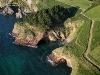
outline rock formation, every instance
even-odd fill
[[[48,57],[47,55],[48,60],[51,64],[55,66],[59,64],[60,63],[66,62],[67,66],[70,67],[72,72],[71,71],[71,75],[76,75],[76,73],[78,70],[78,65],[79,67],[77,59],[76,60],[75,56],[72,55],[69,51],[64,49],[64,47],[60,47],[56,49],[52,51],[52,52]]]
[[[22,14],[20,9],[18,9],[18,13],[16,13],[16,18],[22,18]]]
[[[52,29],[47,31],[43,31],[38,28],[34,26],[30,26],[28,23],[22,24],[24,25],[19,25],[17,22],[14,26],[14,28],[12,32],[12,35],[15,36],[15,42],[16,44],[25,45],[37,46],[38,44],[41,40],[50,41],[60,41],[58,40],[62,41],[60,40],[65,40],[67,35],[66,35],[61,31],[64,29],[58,29],[54,30]]]
[[[11,15],[15,12],[8,6],[5,6],[2,12],[4,15]]]
[[[35,27],[32,27],[27,24],[25,26],[21,26],[16,23],[14,26],[14,28],[12,32],[12,35],[16,37],[15,40],[15,42],[14,43],[22,45],[25,45],[36,46],[40,40],[44,37],[44,32],[38,32],[38,29],[35,29]],[[34,29],[36,31],[30,31]],[[31,29],[26,29],[29,27]]]
[[[72,42],[72,39],[76,36],[74,36],[76,33],[76,26],[75,28],[76,24],[71,23],[65,24],[68,26],[63,25],[65,26],[60,27],[56,27],[53,29],[46,30],[44,31],[40,29],[34,25],[29,25],[28,23],[18,22],[20,23],[16,23],[14,26],[14,28],[12,32],[12,35],[15,36],[15,43],[17,44],[24,45],[37,46],[38,44],[41,40],[45,40],[46,42],[51,41],[64,41],[65,44],[67,42],[68,44],[71,40]],[[70,28],[70,32],[69,29],[68,30],[65,28]]]
[[[67,66],[72,67],[71,61],[70,58],[71,56],[69,52],[64,53],[63,51],[64,51],[63,47],[59,47],[61,48],[58,48],[52,51],[52,52],[48,57],[48,59],[52,61],[53,63],[51,64],[56,65],[60,63],[58,62],[65,62],[66,61]]]

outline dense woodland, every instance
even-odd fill
[[[49,29],[55,25],[56,23],[60,23],[67,19],[68,18],[70,14],[69,13],[71,12],[67,11],[69,10],[61,6],[58,5],[53,7],[52,8],[40,10],[41,11],[31,13],[26,16],[23,18],[23,22],[27,22],[31,25],[34,25],[40,28],[45,29]]]

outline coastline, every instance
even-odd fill
[[[28,45],[17,43],[17,42],[13,42],[13,44],[24,46],[35,48],[39,47],[37,46]],[[15,38],[17,36],[15,36],[11,33],[9,33],[9,35]]]
[[[72,68],[72,66],[71,59],[65,59],[67,63],[68,68],[69,67]],[[54,63],[55,62],[48,57],[50,56],[47,56],[47,61],[53,65],[54,66],[58,65]],[[62,58],[61,61],[58,62],[62,62],[63,62]],[[58,63],[58,64],[59,64],[60,63]]]
[[[77,60],[74,55],[70,54],[70,52],[68,51],[64,52],[64,48],[62,47],[60,47],[56,49],[52,51],[52,52],[48,57],[47,55],[47,60],[50,64],[51,62],[51,65],[56,66],[60,63],[66,62],[66,65],[72,69],[71,75],[76,75],[78,70],[78,64]]]
[[[38,46],[27,45],[14,42],[12,43],[14,44],[22,46],[25,46],[34,48],[38,48]]]

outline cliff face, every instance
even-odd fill
[[[54,65],[58,65],[59,63],[66,62],[66,65],[71,68],[71,75],[76,75],[76,73],[78,70],[78,63],[76,58],[74,57],[76,56],[71,55],[71,53],[63,48],[64,47],[59,47],[61,48],[58,48],[52,51],[52,52],[48,57],[48,62],[49,60],[51,64]]]
[[[67,42],[68,43],[72,41],[75,37],[76,34],[77,36],[77,30],[83,25],[80,25],[84,23],[84,22],[80,20],[80,22],[75,21],[73,22],[63,23],[65,24],[61,27],[56,27],[52,29],[43,31],[43,30],[40,29],[34,25],[30,25],[27,23],[20,23],[20,22],[15,24],[14,27],[13,32],[12,30],[12,35],[15,36],[15,42],[16,44],[25,45],[37,46],[38,44],[41,40],[48,41],[64,41],[65,44]]]
[[[69,52],[66,52],[65,54],[64,49],[65,48],[61,47],[59,48],[58,48],[52,51],[52,52],[48,57],[48,59],[52,61],[54,66],[55,65],[59,64],[59,62],[65,62],[66,61],[67,66],[72,67],[71,61],[70,58],[71,56]]]
[[[16,23],[14,26],[14,28],[12,32],[12,35],[15,36],[15,42],[14,43],[22,45],[25,45],[36,46],[40,40],[44,38],[44,35],[45,31],[41,31],[40,33],[39,29],[34,27],[35,26],[30,26],[30,25],[26,23],[24,26],[22,26]]]
[[[31,26],[27,23],[26,23],[22,25],[21,25],[17,23],[14,25],[14,28],[12,32],[12,35],[15,36],[15,42],[14,43],[22,45],[26,45],[37,46],[40,41],[43,40],[48,41],[52,41],[65,40],[67,36],[67,34],[66,36],[63,32],[64,29],[63,28],[61,29],[59,28],[54,30],[52,29],[47,31],[43,31],[38,28],[34,26]]]
[[[5,6],[3,11],[1,12],[5,15],[12,15],[14,12],[9,6]]]

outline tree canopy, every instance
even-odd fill
[[[69,17],[69,13],[68,9],[63,7],[59,5],[53,7],[52,8],[40,10],[41,11],[34,12],[29,14],[23,18],[23,22],[27,22],[31,25],[34,25],[42,29],[49,29],[55,25],[57,23],[62,22],[68,18]]]

